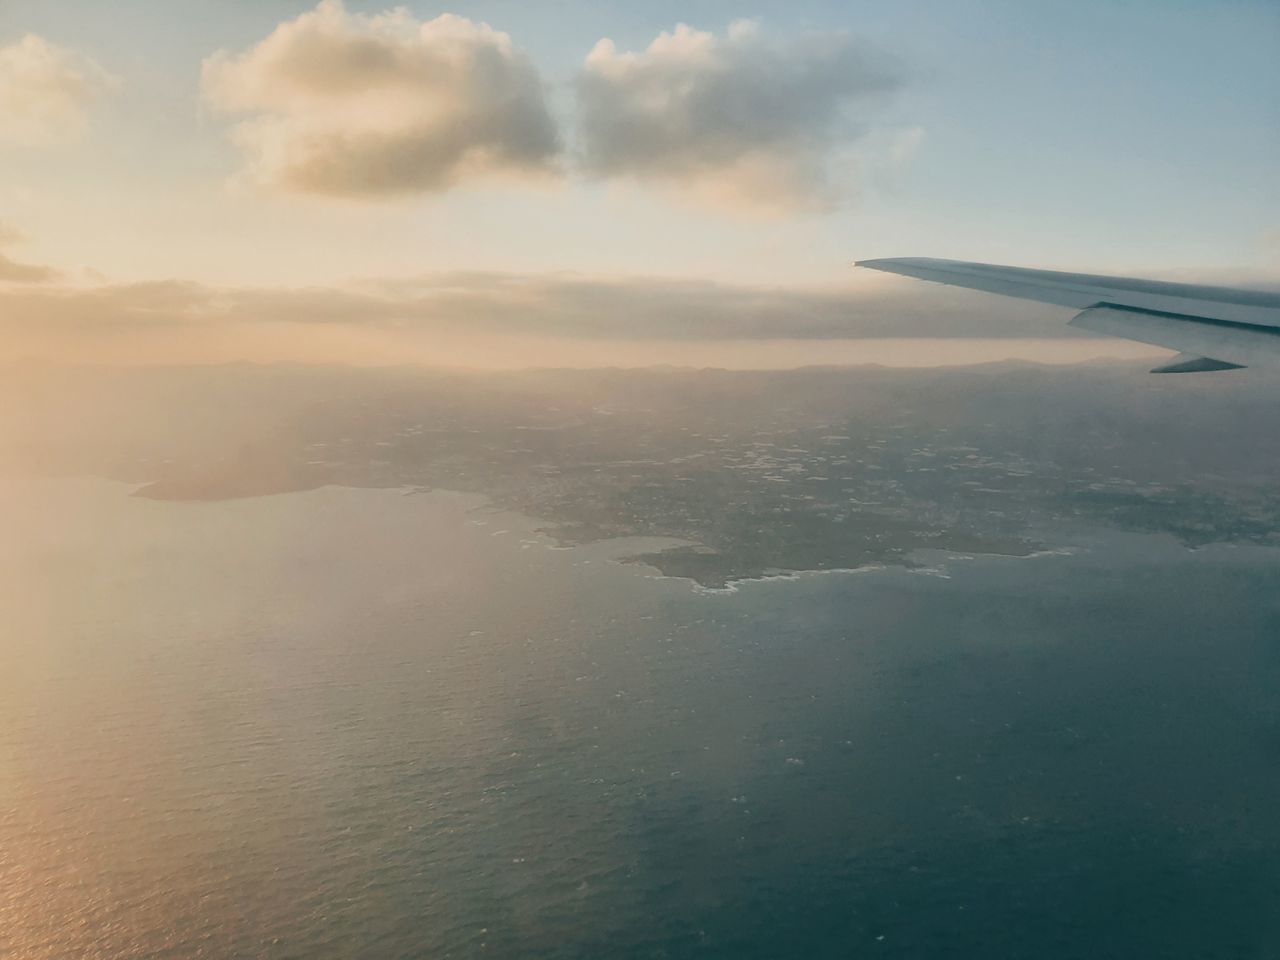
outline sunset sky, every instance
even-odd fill
[[[0,357],[215,360],[254,359],[458,360],[544,348],[543,363],[605,341],[637,361],[650,357],[641,344],[697,344],[694,362],[716,363],[715,343],[748,343],[1059,336],[1063,313],[849,270],[852,258],[915,255],[1219,282],[1273,282],[1280,268],[1280,8],[1266,0],[1114,2],[696,3],[360,3],[6,0],[0,6]],[[1115,343],[1114,356],[1151,350]]]

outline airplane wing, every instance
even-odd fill
[[[1151,372],[1188,372],[1234,369],[1255,364],[1280,369],[1280,293],[1022,268],[927,258],[897,258],[856,261],[856,266],[1013,297],[1018,297],[1081,310],[1069,323],[1083,329],[1177,350],[1181,355]]]

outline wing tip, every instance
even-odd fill
[[[957,261],[949,261],[923,257],[892,257],[890,258],[878,258],[852,261],[851,266],[894,272],[901,272],[905,269],[945,269],[948,265],[961,263]]]

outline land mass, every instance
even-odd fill
[[[156,417],[175,388],[177,371],[135,372],[126,385],[110,370],[80,377],[66,423],[42,433],[8,427],[26,457],[52,470],[102,473],[142,484],[136,495],[167,500],[208,500],[279,493],[325,485],[444,488],[483,493],[495,504],[547,520],[547,532],[565,544],[629,536],[676,538],[690,544],[633,558],[710,587],[774,572],[855,568],[871,564],[908,564],[919,549],[1024,556],[1044,547],[1034,532],[1075,521],[1170,534],[1191,547],[1217,541],[1280,542],[1280,499],[1272,483],[1280,463],[1280,439],[1239,425],[1269,421],[1280,395],[1264,381],[1150,377],[1129,365],[1053,368],[1009,364],[957,370],[815,369],[774,373],[676,370],[552,371],[502,374],[237,367],[182,372],[180,414]]]

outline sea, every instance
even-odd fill
[[[1057,531],[1051,550],[1031,558],[931,555],[918,565],[749,581],[715,592],[620,559],[662,544],[627,540],[561,549],[530,519],[461,493],[336,488],[225,502],[173,503],[134,497],[132,486],[101,480],[4,477],[0,494],[0,957],[10,960],[177,958],[1280,958],[1280,550],[1222,545],[1190,550],[1165,537],[1086,529]]]

